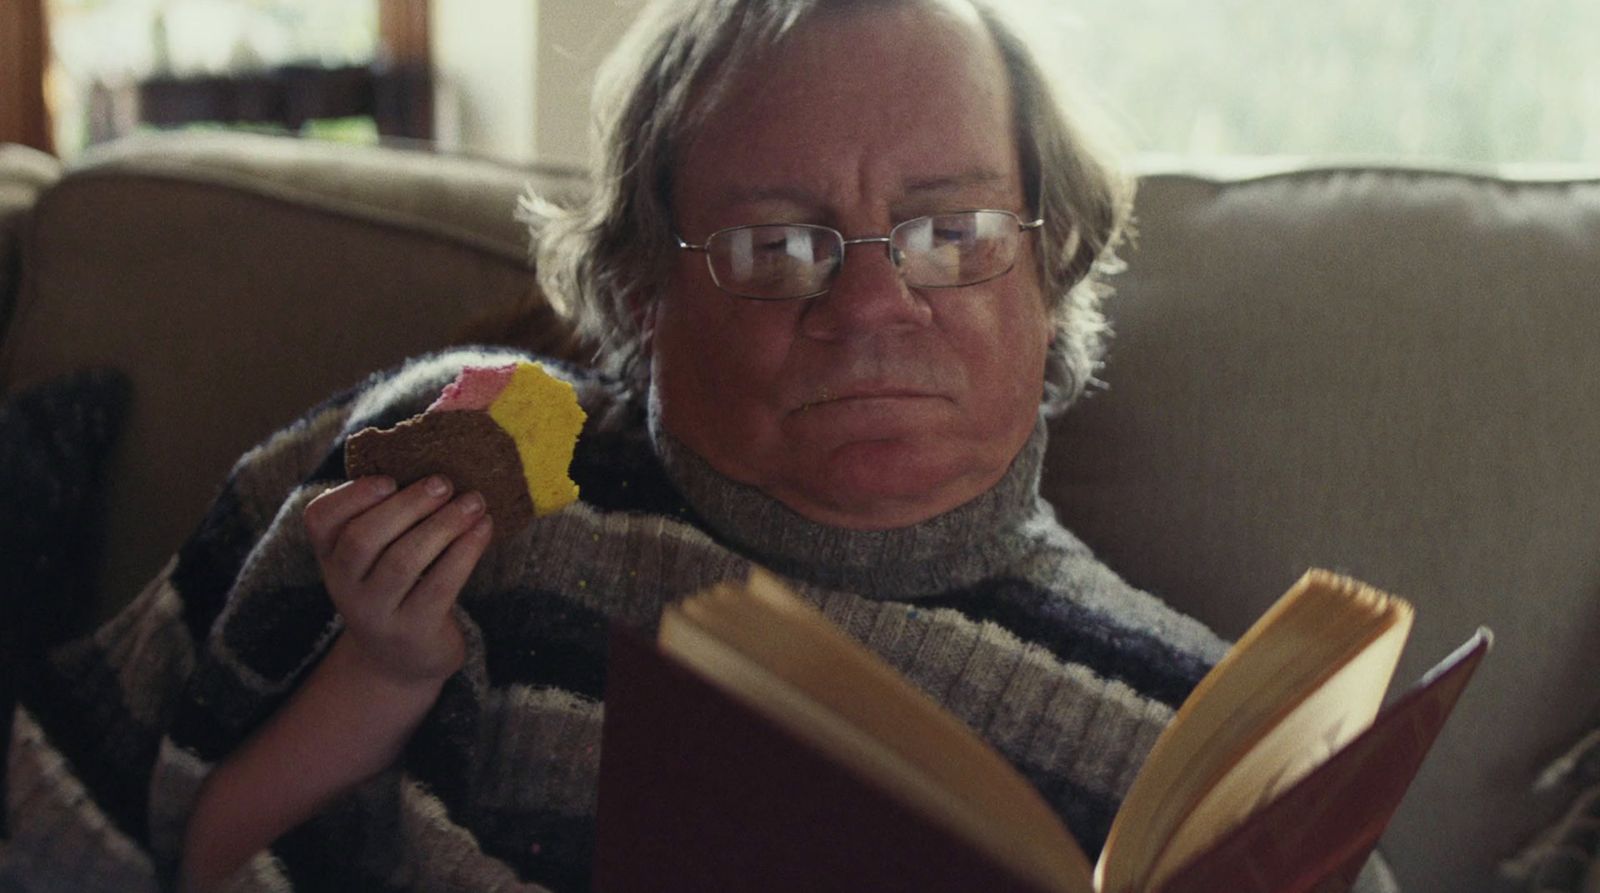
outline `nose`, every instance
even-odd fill
[[[888,240],[848,241],[844,260],[827,292],[809,301],[802,319],[802,334],[822,340],[839,340],[856,336],[913,329],[931,322],[931,309],[923,296],[907,286],[891,256],[893,249]]]

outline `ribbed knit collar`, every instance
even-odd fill
[[[860,531],[815,523],[753,487],[730,480],[660,426],[656,402],[651,399],[648,425],[654,448],[673,485],[716,536],[758,562],[778,572],[822,586],[849,590],[865,596],[904,598],[948,592],[1009,569],[1033,540],[1027,532],[1041,521],[1053,521],[1053,512],[1039,500],[1038,490],[1048,431],[1042,418],[1004,476],[991,489],[957,508],[912,526],[878,531]]]

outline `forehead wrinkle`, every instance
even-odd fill
[[[778,202],[808,207],[819,204],[819,197],[814,191],[797,185],[783,184],[763,184],[757,185],[727,184],[719,191],[717,199],[724,208],[748,204]]]

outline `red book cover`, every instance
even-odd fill
[[[604,893],[745,890],[775,893],[828,890],[917,891],[1029,891],[1036,890],[938,826],[670,658],[637,635],[615,626],[611,635],[598,800],[595,889]]]

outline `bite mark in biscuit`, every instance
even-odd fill
[[[502,367],[466,367],[425,412],[388,429],[367,428],[351,436],[346,443],[346,472],[352,478],[376,474],[390,475],[403,487],[432,473],[447,476],[459,492],[475,490],[482,494],[498,535],[522,529],[534,517],[555,511],[577,499],[578,487],[567,475],[585,415],[570,384],[552,376],[536,363],[518,363]]]

